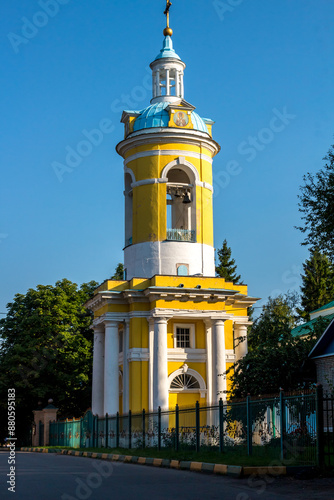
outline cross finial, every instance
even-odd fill
[[[166,0],[167,5],[165,10],[164,13],[166,16],[166,27],[164,30],[164,35],[167,36],[172,36],[173,32],[169,25],[169,12],[172,5],[172,3],[170,0]]]

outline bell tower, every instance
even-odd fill
[[[116,150],[124,158],[125,190],[125,237],[124,260],[126,272],[126,279],[139,278],[150,278],[155,275],[164,275],[215,276],[213,237],[212,182],[212,160],[221,148],[212,138],[212,120],[201,118],[195,111],[195,107],[184,100],[184,70],[186,66],[173,48],[172,36],[173,32],[169,25],[169,15],[170,1],[166,8],[167,17],[167,26],[164,30],[163,48],[151,64],[153,94],[150,105],[141,111],[125,110],[121,118],[125,128],[124,140],[118,144]]]
[[[151,64],[153,83],[153,94],[150,104],[141,111],[124,110],[121,120],[125,127],[124,138],[115,148],[124,161],[125,234],[124,257],[126,271],[123,281],[107,280],[98,287],[93,298],[86,305],[94,314],[94,336],[92,412],[99,415],[157,410],[197,404],[217,405],[221,397],[226,399],[229,389],[228,369],[247,352],[247,309],[258,300],[247,295],[247,285],[226,282],[224,278],[215,277],[213,231],[212,184],[212,161],[221,148],[212,138],[212,120],[201,118],[195,111],[195,107],[185,100],[184,87],[184,64],[173,48],[172,31],[169,25],[169,10],[172,3],[167,0],[167,21],[162,49]],[[171,429],[175,425],[171,420],[168,425]]]

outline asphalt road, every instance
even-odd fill
[[[16,456],[16,493],[9,492],[6,475],[9,471],[7,452],[0,452],[0,500],[14,499],[19,500],[124,500],[141,499],[176,500],[183,499],[200,500],[222,499],[231,500],[299,500],[334,499],[334,479],[324,479],[296,480],[291,478],[237,479],[227,477],[129,464],[113,463],[86,458],[46,454],[18,452]]]

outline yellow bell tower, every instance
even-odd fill
[[[248,296],[246,286],[226,282],[223,278],[215,278],[212,195],[212,161],[221,148],[212,138],[212,120],[201,118],[184,98],[184,64],[173,48],[172,31],[169,25],[169,13],[171,2],[167,1],[167,26],[164,31],[163,47],[152,63],[153,93],[150,105],[141,111],[125,110],[121,120],[125,127],[124,139],[115,148],[124,161],[125,195],[125,241],[124,256],[125,274],[124,281],[107,281],[101,285],[88,305],[94,312],[93,412],[99,414],[147,410],[194,404],[197,400],[206,404],[216,403],[220,397],[226,397],[228,389],[226,371],[233,363],[247,352],[247,308],[257,300]]]
[[[162,50],[151,64],[153,76],[153,96],[150,106],[139,112],[129,110],[123,112],[122,121],[125,126],[125,139],[116,147],[117,151],[124,159],[125,183],[125,247],[124,254],[127,280],[136,277],[151,277],[157,274],[172,275],[194,275],[215,276],[213,239],[212,182],[212,160],[221,148],[211,137],[213,121],[207,119],[203,119],[195,112],[195,108],[184,99],[184,64],[174,50],[171,37],[172,31],[169,26],[164,30],[165,36]]]

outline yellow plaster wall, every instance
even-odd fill
[[[144,409],[148,409],[148,361],[133,361],[129,363],[129,394],[130,408],[132,412],[140,412]]]
[[[231,320],[229,320],[224,323],[225,343],[225,348],[228,349],[233,349],[234,345],[233,338],[233,321]]]
[[[136,348],[149,348],[148,334],[149,336],[149,327],[147,319],[139,317],[140,318],[130,318],[129,345],[129,349]]]

